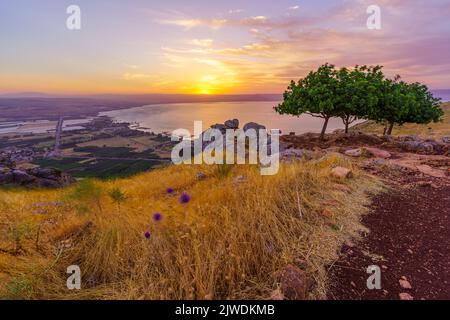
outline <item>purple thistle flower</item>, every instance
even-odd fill
[[[174,193],[174,189],[169,187],[169,188],[166,189],[166,192],[169,194],[173,194]]]
[[[191,198],[187,193],[184,193],[180,196],[179,201],[181,204],[185,204],[190,203],[188,202],[192,199]]]
[[[162,217],[162,214],[160,213],[154,213],[153,216],[153,220],[157,222],[161,221]]]
[[[149,239],[151,236],[151,234],[148,230],[147,233],[146,231],[144,235],[146,239]]]

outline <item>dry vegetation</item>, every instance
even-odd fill
[[[56,191],[37,190],[33,191],[12,190],[0,191],[0,297],[15,299],[266,299],[279,285],[279,274],[287,264],[303,260],[303,267],[316,282],[309,298],[323,298],[326,289],[327,265],[332,264],[342,243],[349,237],[357,235],[361,227],[359,220],[365,209],[369,193],[377,192],[382,188],[376,180],[355,169],[355,178],[343,181],[329,175],[331,165],[352,165],[335,154],[321,160],[283,164],[278,175],[267,177],[261,176],[258,168],[253,166],[173,166],[125,179],[113,181],[86,181],[70,188]],[[82,272],[82,291],[69,291],[66,287],[66,267],[79,264]],[[125,200],[114,202],[110,194],[113,189],[123,191]],[[184,191],[193,198],[186,204],[180,204],[179,197]],[[152,219],[154,212],[162,213],[162,220],[158,222]],[[333,213],[331,218],[322,214],[324,207]],[[172,196],[165,191],[169,186],[176,191]],[[207,176],[203,179],[196,178],[199,171]],[[150,238],[143,237],[146,230],[151,232]]]
[[[392,133],[394,136],[405,135],[415,135],[424,138],[432,138],[436,139],[445,136],[450,136],[450,102],[448,102],[441,105],[444,111],[444,117],[443,121],[437,123],[423,124],[405,124],[401,126],[395,126]],[[383,135],[384,126],[382,124],[378,124],[372,121],[367,121],[365,122],[354,126],[351,130],[357,130],[362,131],[369,134],[374,134]]]

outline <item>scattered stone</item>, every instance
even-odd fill
[[[331,174],[336,177],[339,178],[352,178],[353,176],[353,175],[352,171],[348,169],[343,167],[337,166],[331,170]]]
[[[304,149],[288,149],[282,152],[281,151],[280,157],[283,159],[300,159],[304,158],[308,160],[312,159],[312,153],[310,150]]]
[[[359,148],[357,149],[351,149],[344,152],[345,155],[353,157],[359,157],[363,155],[363,149]]]
[[[284,270],[281,277],[281,290],[283,294],[286,299],[293,300],[304,300],[306,297],[308,286],[308,280],[305,272],[298,268],[292,265],[288,265]]]
[[[450,144],[450,136],[445,136],[441,138],[441,141],[446,144]]]
[[[241,175],[242,176],[237,176],[234,180],[235,183],[242,183],[247,181],[247,178],[246,177]]]
[[[405,279],[400,279],[399,282],[400,286],[404,289],[412,289],[412,287],[410,283],[410,282]]]
[[[270,300],[275,300],[273,301],[280,300],[284,300],[285,298],[282,292],[278,289],[276,290],[275,290],[271,293]]]
[[[204,180],[206,178],[206,174],[205,174],[202,172],[198,172],[196,175],[197,180]]]
[[[386,159],[390,158],[393,155],[387,151],[376,148],[370,147],[366,147],[365,149],[367,153],[377,158]]]
[[[400,300],[413,300],[413,297],[408,293],[400,293],[399,296]]]
[[[328,218],[332,218],[334,215],[334,213],[330,210],[327,208],[326,208],[322,210],[321,215],[324,217]]]

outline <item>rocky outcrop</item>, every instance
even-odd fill
[[[238,129],[239,127],[239,120],[237,119],[232,119],[234,120],[229,120],[225,121],[224,125],[228,128],[231,129]]]
[[[28,187],[58,188],[63,187],[75,182],[75,179],[69,175],[57,169],[47,169],[37,168],[22,170],[12,167],[7,167],[0,164],[0,185],[16,185]]]

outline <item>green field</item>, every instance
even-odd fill
[[[94,177],[102,179],[110,179],[124,177],[128,177],[144,171],[147,171],[162,164],[160,161],[146,160],[117,160],[101,159],[94,162],[90,162],[80,163],[80,158],[65,158],[63,159],[45,159],[35,160],[33,163],[45,168],[55,168],[66,172],[78,178]]]

